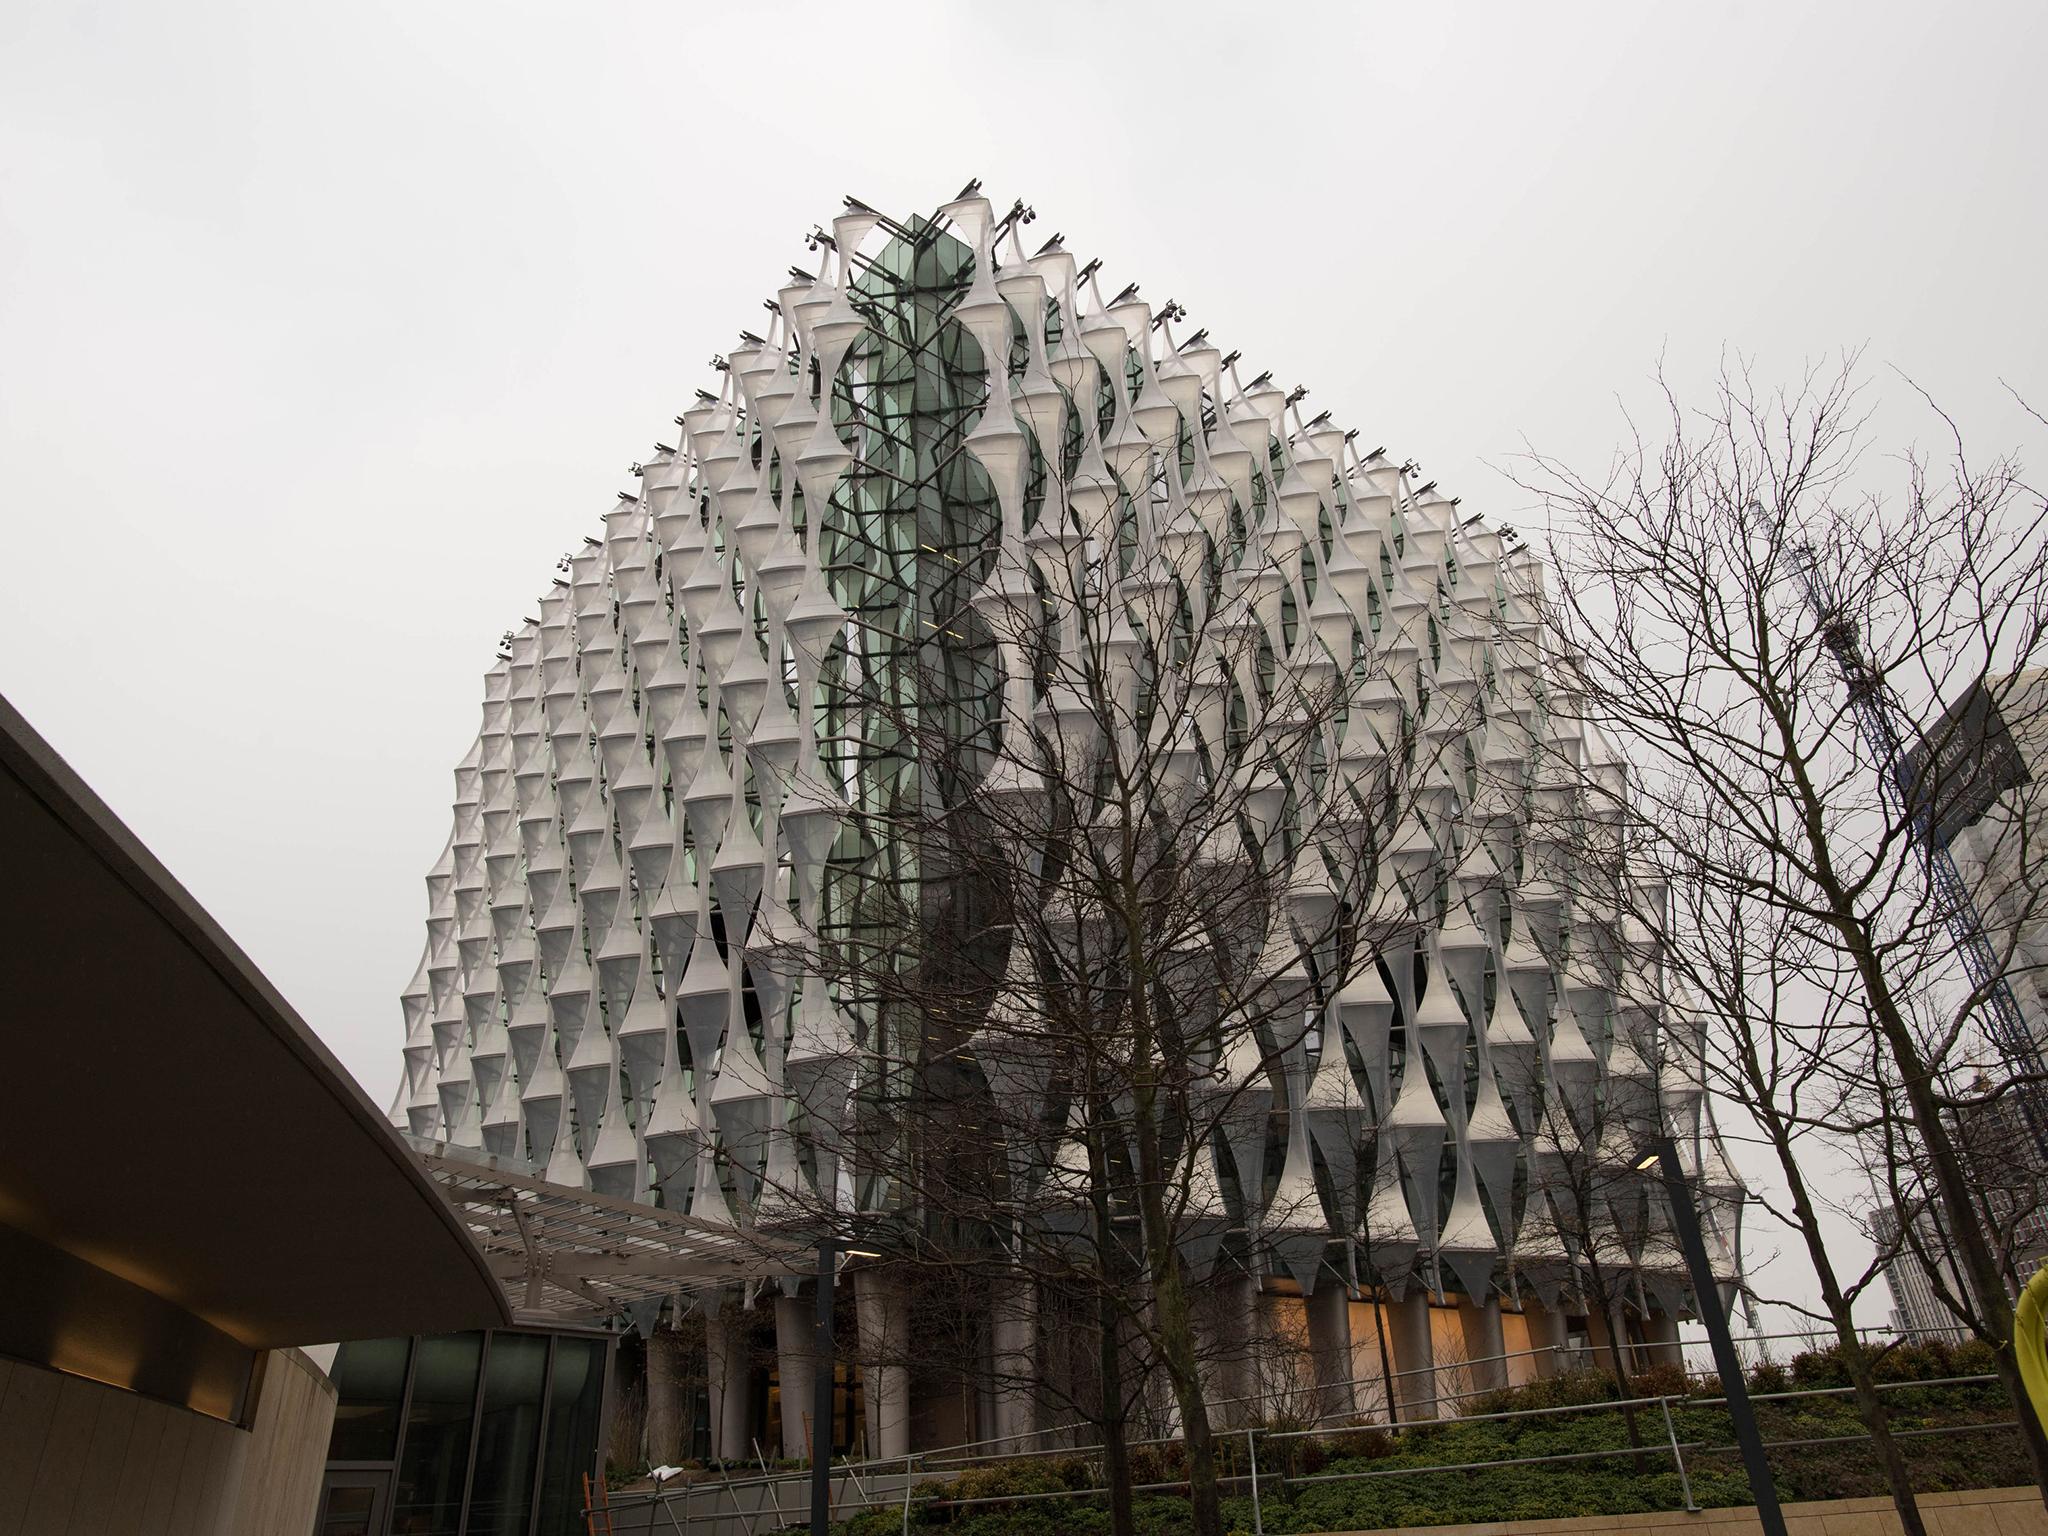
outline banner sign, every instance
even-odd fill
[[[1927,822],[1935,839],[1944,845],[1982,816],[2006,790],[2028,783],[2030,777],[2019,749],[1992,697],[1981,687],[1974,687],[1967,697],[1949,708],[1921,741],[1906,751],[1898,767],[1908,813]]]

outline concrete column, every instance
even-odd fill
[[[1618,1360],[1623,1375],[1632,1377],[1639,1363],[1635,1351],[1630,1347],[1626,1332],[1618,1339],[1614,1336],[1609,1313],[1595,1305],[1588,1311],[1588,1338],[1597,1368],[1604,1373],[1614,1374]],[[1626,1316],[1621,1321],[1626,1330]]]
[[[1210,1325],[1203,1330],[1204,1374],[1210,1379],[1209,1397],[1217,1429],[1241,1428],[1256,1416],[1255,1394],[1257,1383],[1252,1357],[1257,1325],[1258,1291],[1253,1278],[1233,1269],[1211,1281],[1214,1312]]]
[[[1410,1290],[1402,1301],[1388,1303],[1386,1313],[1390,1329],[1396,1375],[1394,1393],[1400,1419],[1405,1423],[1436,1418],[1437,1408],[1431,1317],[1427,1293],[1418,1288]]]
[[[1318,1287],[1306,1300],[1306,1321],[1315,1379],[1318,1388],[1316,1410],[1319,1415],[1351,1415],[1355,1410],[1351,1363],[1350,1301],[1346,1285],[1327,1274],[1320,1277]]]
[[[1074,1402],[1078,1387],[1076,1368],[1072,1303],[1070,1296],[1048,1293],[1040,1297],[1042,1310],[1048,1311],[1039,1352],[1039,1367],[1049,1403],[1062,1405],[1050,1414],[1056,1424],[1070,1425],[1075,1421],[1070,1413],[1063,1411],[1064,1405]],[[1076,1442],[1076,1432],[1069,1428],[1057,1434],[1042,1437],[1033,1444],[1040,1449],[1071,1448]]]
[[[1144,1328],[1126,1322],[1123,1331],[1128,1371],[1141,1376],[1144,1383],[1136,1417],[1145,1437],[1161,1439],[1179,1436],[1182,1427],[1172,1379],[1161,1358],[1140,1342],[1147,1328],[1156,1333],[1159,1323],[1155,1297],[1149,1280],[1141,1280],[1145,1293],[1143,1308]]]
[[[908,1304],[901,1278],[880,1267],[864,1267],[853,1272],[870,1456],[885,1459],[906,1456],[910,1447],[909,1357],[910,1349]]]
[[[1352,1303],[1350,1321],[1352,1340],[1351,1373],[1354,1380],[1353,1395],[1354,1410],[1377,1422],[1385,1422],[1390,1401],[1390,1333],[1386,1356],[1382,1354],[1381,1329],[1387,1325],[1378,1292],[1368,1289],[1363,1300]]]
[[[681,1462],[688,1452],[680,1380],[682,1373],[682,1341],[672,1326],[657,1326],[648,1340],[646,1355],[646,1383],[647,1405],[645,1451],[651,1465],[672,1465]]]
[[[1679,1335],[1679,1324],[1676,1318],[1667,1313],[1656,1312],[1646,1319],[1644,1328],[1648,1344],[1647,1353],[1652,1364],[1684,1368],[1684,1357]]]
[[[1524,1315],[1529,1335],[1529,1348],[1539,1352],[1533,1356],[1537,1376],[1541,1378],[1557,1375],[1564,1363],[1559,1352],[1565,1346],[1567,1338],[1565,1319],[1561,1314],[1531,1297],[1524,1301]]]
[[[711,1456],[718,1460],[742,1460],[751,1457],[749,1429],[751,1421],[750,1385],[751,1373],[744,1314],[736,1303],[729,1303],[706,1317],[707,1372],[711,1427]]]
[[[1505,1343],[1498,1296],[1490,1296],[1482,1302],[1463,1301],[1459,1308],[1469,1366],[1469,1391],[1488,1392],[1504,1389],[1508,1384],[1507,1363],[1504,1359]]]
[[[991,1361],[994,1378],[994,1422],[988,1433],[1006,1443],[989,1449],[995,1451],[1031,1449],[1034,1443],[1026,1439],[1036,1427],[1034,1383],[1041,1375],[1037,1336],[1038,1304],[1036,1281],[1028,1274],[1020,1272],[992,1289],[990,1323]]]
[[[781,1417],[782,1456],[795,1460],[809,1456],[811,1438],[824,1445],[829,1455],[830,1426],[811,1426],[808,1439],[805,1426],[814,1409],[815,1367],[815,1303],[811,1297],[776,1296],[774,1308]]]

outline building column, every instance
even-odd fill
[[[1038,1306],[1036,1281],[1021,1270],[992,1289],[990,1321],[991,1364],[994,1377],[994,1421],[989,1434],[1003,1443],[993,1448],[995,1452],[1032,1449],[1029,1438],[1035,1427],[1035,1385],[1040,1373],[1037,1343]]]
[[[853,1271],[870,1457],[882,1459],[901,1458],[909,1452],[910,1405],[909,1328],[908,1303],[900,1277],[881,1267],[864,1267]]]
[[[750,1385],[751,1375],[745,1314],[734,1300],[728,1299],[716,1312],[707,1312],[705,1319],[708,1389],[711,1426],[711,1455],[714,1460],[745,1460],[751,1455],[748,1431],[751,1420]]]
[[[683,1420],[683,1397],[680,1387],[683,1365],[682,1341],[673,1325],[656,1325],[648,1339],[646,1354],[646,1452],[650,1465],[674,1465],[687,1456],[688,1427]]]
[[[1361,1300],[1352,1303],[1349,1325],[1352,1338],[1351,1374],[1354,1382],[1352,1391],[1354,1410],[1378,1422],[1386,1422],[1391,1401],[1391,1333],[1382,1333],[1388,1326],[1385,1305],[1376,1291],[1367,1287]],[[1382,1353],[1383,1336],[1386,1342],[1386,1353]]]
[[[1637,1363],[1635,1351],[1630,1348],[1626,1332],[1617,1340],[1614,1335],[1610,1315],[1606,1310],[1598,1307],[1589,1307],[1587,1318],[1588,1341],[1597,1367],[1611,1376],[1618,1368],[1625,1378],[1633,1376]],[[1626,1316],[1621,1321],[1626,1330]]]
[[[1395,1371],[1394,1397],[1402,1423],[1433,1419],[1438,1415],[1430,1308],[1427,1292],[1419,1287],[1412,1288],[1401,1301],[1386,1303],[1386,1315],[1390,1323]]]
[[[1669,1313],[1657,1312],[1645,1320],[1644,1329],[1647,1341],[1647,1353],[1651,1364],[1670,1366],[1684,1370],[1684,1358],[1679,1332],[1679,1321]]]
[[[812,1441],[824,1446],[824,1454],[830,1455],[831,1426],[806,1426],[814,1408],[816,1325],[813,1297],[777,1295],[774,1308],[781,1417],[782,1456],[791,1460],[810,1457]]]
[[[1318,1388],[1317,1415],[1350,1416],[1355,1410],[1351,1362],[1350,1300],[1346,1284],[1327,1273],[1320,1275],[1317,1289],[1305,1299],[1307,1330],[1315,1380]]]
[[[1533,1297],[1524,1300],[1523,1312],[1529,1335],[1529,1347],[1536,1352],[1532,1357],[1538,1379],[1556,1375],[1562,1370],[1564,1363],[1561,1353],[1568,1340],[1564,1316]]]
[[[1490,1295],[1484,1301],[1462,1301],[1459,1310],[1466,1345],[1470,1392],[1481,1393],[1503,1390],[1508,1384],[1504,1334],[1498,1297]]]
[[[1209,1394],[1217,1429],[1237,1429],[1256,1418],[1255,1390],[1256,1376],[1251,1358],[1257,1326],[1258,1290],[1253,1277],[1235,1269],[1212,1280],[1210,1290],[1215,1310],[1209,1326],[1202,1330],[1203,1375],[1209,1379]]]

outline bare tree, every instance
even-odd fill
[[[920,792],[870,818],[869,836],[916,852],[917,886],[875,880],[847,890],[817,944],[842,1007],[868,1020],[878,1073],[860,1088],[862,1210],[900,1213],[906,1258],[981,1266],[998,1291],[1024,1284],[1089,1297],[1098,1354],[1087,1417],[1101,1430],[1119,1528],[1129,1518],[1124,1429],[1152,1371],[1164,1378],[1188,1456],[1198,1529],[1216,1528],[1216,1477],[1207,1380],[1234,1379],[1257,1330],[1199,1326],[1193,1286],[1213,1270],[1316,1272],[1356,1217],[1364,1107],[1336,999],[1407,922],[1408,900],[1387,884],[1377,848],[1401,810],[1414,755],[1401,693],[1367,657],[1326,643],[1307,593],[1330,550],[1282,571],[1256,543],[1215,549],[1140,519],[1122,541],[1072,538],[1064,591],[1047,592],[997,564],[939,622],[926,697],[964,698],[981,716],[916,711],[876,694],[859,703],[914,744]]]
[[[1877,1365],[1886,1347],[1867,1345],[1855,1322],[1854,1306],[1896,1256],[1896,1243],[1881,1243],[1867,1264],[1852,1268],[1821,1223],[1830,1207],[1855,1219],[1861,1213],[1828,1193],[1814,1156],[1835,1156],[1846,1145],[1837,1128],[1860,1113],[1883,1054],[1854,998],[1856,983],[1836,945],[1811,935],[1810,926],[1755,891],[1777,888],[1769,850],[1758,850],[1745,832],[1703,816],[1678,839],[1640,839],[1640,857],[1659,866],[1658,904],[1644,903],[1643,920],[1659,940],[1673,1002],[1693,1026],[1673,1032],[1699,1082],[1737,1107],[1773,1155],[1785,1188],[1782,1200],[1766,1189],[1752,1195],[1768,1213],[1799,1236],[1820,1289],[1821,1311],[1779,1300],[1826,1321],[1905,1530],[1924,1531],[1904,1455],[1877,1384]]]
[[[1899,743],[1872,738],[1873,709],[1897,700],[1906,716],[1948,729],[1942,707],[1973,696],[2016,707],[2015,678],[2041,659],[2048,604],[2048,550],[2041,504],[2007,459],[1979,470],[1956,447],[1943,476],[1908,456],[1905,494],[1890,498],[1858,489],[1863,425],[1853,359],[1788,391],[1762,392],[1741,372],[1726,373],[1705,408],[1688,412],[1669,396],[1664,442],[1637,441],[1601,482],[1539,457],[1531,481],[1552,511],[1559,580],[1551,611],[1556,643],[1574,678],[1560,705],[1609,733],[1634,764],[1635,856],[1654,873],[1637,911],[1704,1009],[1718,1082],[1757,1116],[1787,1178],[1793,1220],[1816,1257],[1867,1421],[1882,1439],[1882,1412],[1848,1313],[1854,1294],[1818,1251],[1817,1199],[1800,1168],[1807,1133],[1834,1134],[1896,1156],[1909,1126],[1914,1166],[1941,1213],[1976,1305],[1974,1323],[1993,1346],[2048,1498],[2048,1454],[2015,1372],[2009,1300],[1955,1119],[1982,1101],[1980,1071],[2003,1094],[2037,1087],[2024,1063],[2016,1074],[1990,981],[1956,976],[1948,907],[1930,876],[1927,833],[1970,770],[1943,734],[1928,755],[1952,780],[1921,783]],[[2022,859],[2004,894],[2017,910],[1996,946],[1993,973],[2026,968],[2020,937],[2039,910],[2040,869]],[[1812,979],[1812,1003],[1786,1012],[1786,981],[1795,967]],[[1910,1529],[1918,1526],[1896,1457],[1886,1466]]]
[[[900,1408],[900,1364],[961,1338],[865,1301],[895,1276],[943,1298],[980,1281],[993,1296],[986,1387],[1007,1410],[1033,1385],[1039,1304],[1080,1320],[1093,1357],[1047,1383],[1100,1429],[1118,1529],[1130,1528],[1128,1424],[1170,1420],[1186,1443],[1197,1530],[1219,1528],[1212,1400],[1247,1395],[1225,1378],[1259,1339],[1246,1284],[1286,1276],[1308,1294],[1306,1329],[1336,1336],[1362,1233],[1380,1284],[1462,1288],[1497,1339],[1496,1274],[1515,1246],[1521,1130],[1502,1105],[1496,1062],[1538,1048],[1498,999],[1497,954],[1511,940],[1534,735],[1546,729],[1530,557],[1287,394],[1197,337],[1173,344],[1178,308],[1102,296],[1057,240],[1026,259],[1011,218],[966,195],[864,258],[865,209],[843,219],[850,273],[815,323],[815,432],[796,447],[767,430],[806,377],[806,353],[751,346],[736,368],[754,416],[702,405],[693,448],[751,496],[721,531],[672,505],[696,660],[669,670],[677,710],[661,736],[692,763],[673,860],[694,887],[689,957],[672,989],[687,1026],[674,1066],[711,1083],[707,1104],[660,1113],[661,1178],[745,1227],[826,1232],[861,1250],[862,1335]],[[1242,1295],[1203,1318],[1201,1286]],[[737,997],[725,956],[736,943],[746,960]]]
[[[1642,1444],[1633,1404],[1638,1353],[1631,1339],[1631,1319],[1649,1320],[1653,1294],[1668,1318],[1679,1315],[1688,1279],[1661,1178],[1642,1170],[1644,1151],[1667,1129],[1679,1138],[1718,1198],[1741,1197],[1719,1156],[1718,1133],[1700,1105],[1697,1069],[1674,1038],[1688,1026],[1651,993],[1664,972],[1661,948],[1633,915],[1654,879],[1630,849],[1625,798],[1600,784],[1621,769],[1608,742],[1587,738],[1597,753],[1570,763],[1547,755],[1537,777],[1544,803],[1530,830],[1538,879],[1572,887],[1572,913],[1533,904],[1530,930],[1507,960],[1520,1011],[1538,1022],[1540,1042],[1514,1059],[1505,1080],[1509,1108],[1528,1136],[1527,1193],[1516,1257],[1519,1276],[1545,1296],[1568,1290],[1584,1312],[1595,1359],[1613,1379],[1632,1445]]]

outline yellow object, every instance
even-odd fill
[[[2016,1313],[2015,1349],[2021,1374],[2038,1421],[2048,1425],[2048,1265],[2044,1265],[2021,1292]]]

